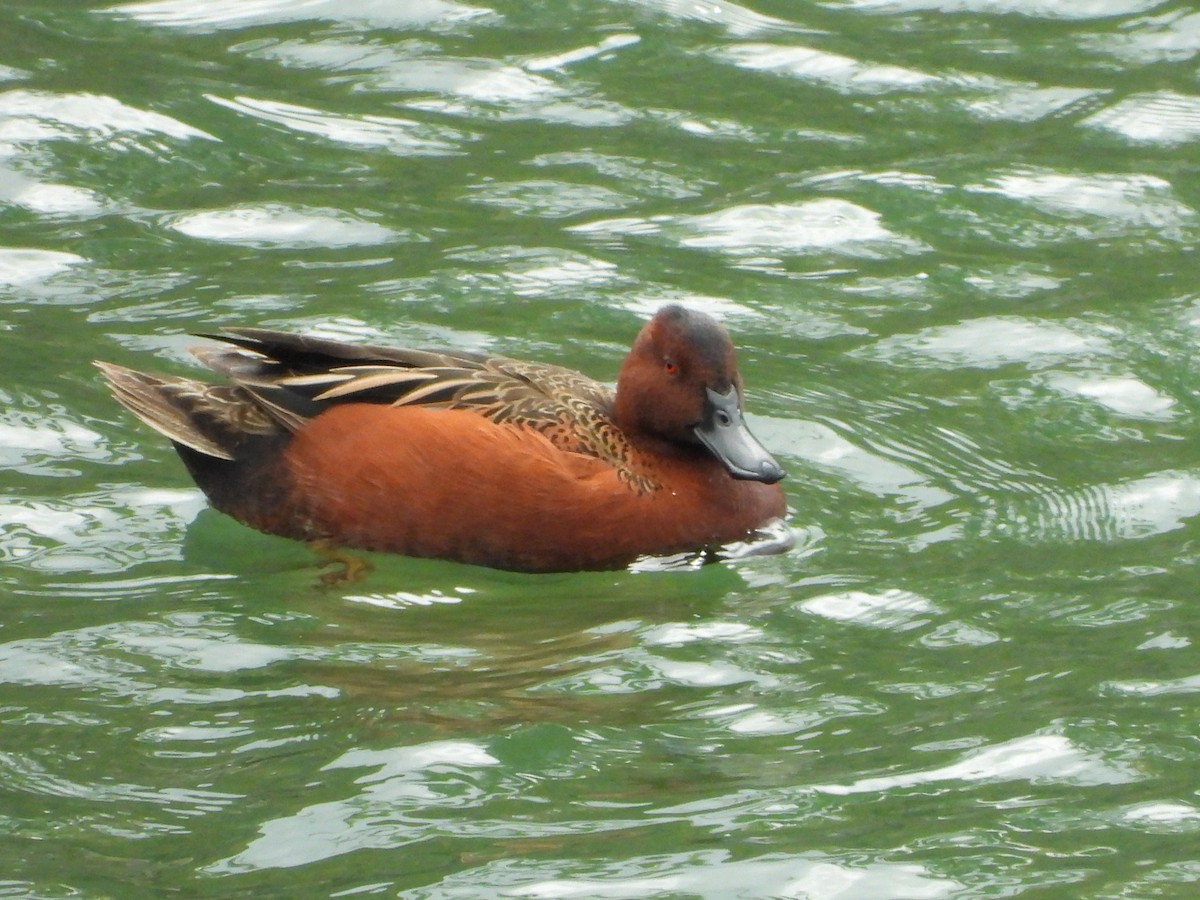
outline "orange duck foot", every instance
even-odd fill
[[[364,557],[350,552],[334,542],[323,539],[309,542],[309,547],[318,558],[320,569],[335,566],[341,567],[321,574],[320,579],[321,584],[327,587],[334,587],[354,583],[360,580],[373,570],[372,564]]]
[[[726,329],[705,314],[670,304],[644,325],[620,370],[615,390],[567,368],[484,355],[357,345],[254,328],[229,329],[195,354],[230,382],[216,385],[180,377],[151,375],[98,361],[118,402],[171,440],[190,472],[215,507],[259,530],[298,539],[532,572],[619,568],[642,556],[696,550],[742,540],[760,525],[785,513],[781,468],[749,431],[743,417],[743,388]]]

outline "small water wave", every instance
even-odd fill
[[[928,249],[922,242],[894,232],[882,224],[880,214],[845,200],[823,198],[794,204],[753,204],[734,206],[700,215],[665,215],[648,218],[607,219],[569,227],[569,231],[592,237],[661,237],[687,248],[716,251],[738,257],[751,257],[763,254],[796,255],[830,251],[855,257],[878,258],[920,253]]]
[[[1128,783],[1137,779],[1136,771],[1128,764],[1108,759],[1077,745],[1062,734],[1042,733],[1022,737],[968,752],[958,762],[942,767],[867,778],[845,785],[817,785],[812,790],[836,795],[883,792],[941,782],[1007,781],[1016,780],[1036,782],[1048,781],[1095,785]]]
[[[1200,217],[1195,210],[1173,198],[1173,187],[1163,179],[1145,175],[1072,174],[1031,170],[1016,170],[998,174],[986,184],[968,186],[967,190],[982,193],[995,193],[1028,205],[1040,211],[1057,214],[1073,221],[1091,222],[1085,226],[1091,239],[1126,238],[1142,235],[1164,241],[1189,241],[1196,238]],[[1069,235],[1075,231],[1065,223],[1062,227]]]
[[[134,107],[112,97],[89,93],[57,93],[19,88],[0,93],[0,121],[6,120],[1,135],[5,141],[38,141],[66,138],[106,144],[111,150],[134,149],[151,149],[128,136],[167,137],[182,140],[196,139],[219,140],[213,135],[164,114]]]
[[[387,226],[335,209],[301,207],[276,203],[258,205],[241,205],[222,209],[195,211],[167,217],[164,223],[171,229],[192,238],[265,249],[294,249],[314,247],[342,247],[369,246],[398,242],[413,237]]]
[[[757,12],[745,6],[725,0],[707,0],[703,3],[696,3],[689,0],[623,0],[628,3],[656,11],[686,21],[694,21],[717,26],[734,36],[743,36],[798,31],[798,27],[787,21]]]
[[[1078,242],[1120,240],[1126,252],[1157,253],[1174,244],[1188,244],[1200,236],[1200,213],[1178,198],[1176,187],[1163,178],[1143,174],[1093,173],[1039,167],[1015,166],[991,171],[986,178],[956,183],[905,170],[838,169],[807,176],[797,186],[828,193],[869,193],[871,203],[889,222],[918,208],[927,215],[926,231],[947,242],[968,239],[1031,249]],[[1050,270],[1060,280],[1062,272]]]
[[[1113,352],[1107,341],[1093,329],[1080,323],[1062,323],[1019,316],[992,316],[965,320],[956,324],[932,326],[912,334],[893,334],[861,349],[852,351],[852,355],[885,362],[890,365],[949,368],[977,367],[990,369],[1015,364],[1044,365],[1066,359],[1092,359]]]
[[[100,429],[104,424],[66,409],[61,404],[46,396],[16,395],[0,389],[0,467],[24,474],[54,477],[72,477],[80,475],[79,465],[85,461],[121,465],[137,457],[131,450],[108,439]]]
[[[351,750],[326,764],[322,770],[365,769],[375,770],[357,779],[354,795],[345,799],[317,803],[300,808],[294,815],[265,822],[260,827],[260,835],[238,854],[206,866],[209,873],[224,874],[306,864],[357,850],[396,847],[426,839],[437,830],[439,817],[421,811],[431,806],[467,808],[477,807],[489,794],[483,782],[488,769],[500,766],[500,760],[478,743],[456,739],[383,750]]]
[[[1132,696],[1150,698],[1166,696],[1190,695],[1200,693],[1200,674],[1171,679],[1155,680],[1124,680],[1108,682],[1100,687],[1105,694]]]
[[[474,591],[470,588],[460,586],[451,591],[444,591],[440,589],[434,589],[424,593],[418,593],[410,591],[394,591],[384,593],[348,594],[343,598],[346,602],[357,603],[390,610],[400,610],[416,607],[424,607],[441,604],[450,605],[462,603]]]
[[[870,64],[832,53],[802,46],[749,43],[728,45],[715,52],[716,58],[749,70],[770,72],[819,83],[849,94],[870,94],[902,90],[907,91],[923,89],[937,84],[939,79],[934,76],[893,65]]]
[[[964,110],[970,115],[984,121],[1031,123],[1050,118],[1082,115],[1103,104],[1108,93],[1102,90],[1074,87],[1050,86],[1012,82],[1004,79],[990,78],[971,79],[967,87],[967,95],[960,101]]]
[[[872,716],[884,714],[887,710],[882,704],[852,696],[828,693],[789,703],[773,703],[769,701],[757,704],[738,705],[731,708],[720,707],[697,714],[697,718],[726,728],[731,735],[750,738],[810,734],[834,722],[843,723],[847,719],[860,716]]]
[[[678,165],[644,157],[626,156],[585,149],[577,151],[564,151],[537,154],[526,163],[537,168],[581,169],[602,177],[605,181],[626,191],[634,191],[638,197],[658,198],[678,201],[703,195],[704,187],[694,170],[686,169]]]
[[[1155,473],[1120,483],[1068,488],[1041,485],[1024,497],[1010,498],[985,514],[979,524],[983,535],[1035,541],[1103,541],[1140,540],[1177,530],[1200,514],[1200,472],[1169,471]]]
[[[449,279],[474,298],[511,296],[576,301],[604,298],[614,288],[623,284],[633,288],[635,283],[615,264],[599,257],[559,248],[536,248],[502,245],[483,249],[457,250],[447,254],[447,258],[461,264],[470,271],[455,272]],[[392,294],[404,293],[404,288],[395,281],[376,286]],[[418,290],[451,290],[425,282]]]
[[[1139,378],[1131,374],[1108,377],[1086,376],[1063,372],[1050,372],[1044,380],[1051,388],[1068,396],[1082,397],[1124,417],[1154,421],[1164,421],[1175,417],[1178,405],[1176,399],[1152,387]]]
[[[119,597],[139,600],[186,594],[202,589],[209,582],[227,581],[236,577],[230,574],[204,572],[195,574],[174,574],[132,577],[97,577],[85,582],[69,581],[45,582],[44,591],[33,591],[26,589],[17,589],[13,593],[34,597],[52,594],[56,599],[63,600],[76,599],[101,600]]]
[[[638,35],[630,33],[608,35],[594,44],[575,48],[548,56],[531,58],[525,61],[524,67],[533,72],[548,70],[561,69],[573,64],[597,58],[604,60],[611,59],[614,52],[639,43],[641,39]]]
[[[478,135],[453,128],[384,115],[349,115],[294,104],[242,96],[226,98],[206,93],[205,98],[216,104],[262,121],[280,125],[294,132],[319,136],[337,143],[358,147],[379,148],[400,156],[446,156],[463,154],[463,143],[478,139]]]
[[[471,202],[507,210],[515,214],[552,219],[566,218],[599,211],[623,209],[638,203],[638,198],[598,185],[588,185],[546,180],[528,180],[516,182],[476,184],[469,186],[465,197]]]
[[[794,606],[795,611],[845,622],[898,632],[925,627],[940,610],[926,598],[912,592],[893,588],[879,593],[854,590],[821,595],[801,601]]]
[[[1111,18],[1149,11],[1160,4],[1155,0],[846,0],[844,5],[852,8],[879,13],[902,14],[928,10],[946,13],[973,13],[989,15],[1015,15],[1038,19],[1086,20]]]
[[[541,72],[544,60],[534,59],[535,69],[516,63],[487,58],[450,56],[434,53],[426,44],[396,45],[331,37],[318,40],[289,40],[248,47],[245,51],[250,58],[273,60],[289,67],[341,72],[363,91],[404,94],[403,105],[410,110],[473,119],[477,122],[530,118],[585,127],[613,127],[639,118],[637,112],[600,97],[584,85],[575,83],[563,76],[549,77]]]
[[[500,894],[533,900],[636,900],[659,896],[763,898],[819,898],[831,900],[941,900],[963,895],[964,884],[921,865],[883,861],[865,861],[850,853],[843,858],[814,851],[797,854],[771,853],[756,857],[736,858],[727,850],[692,850],[629,856],[619,861],[599,859],[586,862],[507,857],[482,861],[427,888],[399,893],[399,898],[439,900],[487,900]]]
[[[85,258],[73,253],[27,248],[0,248],[0,287],[16,286],[45,281],[73,267],[88,262]]]
[[[55,182],[42,181],[0,164],[0,203],[14,206],[41,217],[92,217],[111,210],[111,204],[98,192],[88,189]],[[4,276],[0,273],[0,284],[4,281]]]
[[[94,573],[120,572],[139,562],[180,559],[179,541],[185,527],[206,504],[200,491],[151,489],[129,486],[118,486],[107,489],[60,497],[40,499],[32,495],[0,497],[0,561],[36,570],[63,573],[86,571]]]
[[[171,810],[187,810],[194,815],[219,812],[240,798],[238,795],[208,790],[151,786],[133,783],[91,782],[79,782],[55,774],[44,764],[30,757],[0,752],[0,782],[6,789],[52,797],[61,797],[92,801],[106,804],[121,803],[150,804]]]
[[[341,688],[317,682],[253,685],[206,685],[204,678],[265,670],[300,660],[319,663],[362,662],[397,658],[396,647],[349,642],[327,646],[264,644],[240,634],[250,623],[242,616],[176,614],[152,621],[134,620],[68,629],[43,637],[17,639],[0,644],[0,684],[82,689],[106,703],[121,698],[147,708],[177,704],[221,708],[253,698],[306,697],[332,699],[342,695]],[[210,577],[201,579],[174,578],[111,580],[89,592],[70,591],[57,596],[61,599],[74,595],[81,599],[98,599],[105,590],[122,591],[121,597],[166,596],[194,597],[197,586],[215,580]],[[406,652],[434,664],[447,658],[435,648],[412,649]],[[222,737],[232,749],[241,746],[243,733]],[[159,734],[160,723],[149,722]]]
[[[1151,65],[1159,63],[1186,63],[1200,53],[1200,14],[1180,7],[1126,22],[1119,31],[1090,35],[1084,40],[1083,45],[1095,51],[1110,55],[1129,65]]]
[[[239,29],[267,24],[321,20],[375,27],[414,27],[456,23],[488,15],[489,9],[442,0],[407,0],[400,4],[386,0],[361,0],[351,5],[335,0],[204,0],[148,0],[109,7],[105,13],[131,18],[152,26],[196,30]]]
[[[1133,94],[1083,121],[1085,126],[1112,133],[1138,144],[1156,144],[1168,146],[1185,143],[1200,139],[1200,96],[1186,95],[1171,91]]]

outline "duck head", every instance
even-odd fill
[[[617,425],[628,433],[647,435],[676,444],[705,447],[734,478],[773,484],[784,477],[784,470],[750,432],[744,420],[742,380],[737,370],[734,348],[726,330],[709,315],[672,304],[660,309],[642,328],[618,375],[614,414]]]

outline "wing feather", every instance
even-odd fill
[[[352,344],[258,328],[237,328],[211,337],[225,345],[195,350],[201,360],[230,379],[270,419],[292,432],[333,404],[349,402],[471,410],[492,421],[537,430],[563,449],[605,459],[640,487],[639,476],[629,468],[631,455],[626,439],[612,421],[613,391],[605,385],[567,368],[463,351],[433,351]]]

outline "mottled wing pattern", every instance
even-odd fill
[[[399,349],[342,343],[259,329],[236,329],[214,338],[239,347],[201,350],[199,354],[208,365],[232,378],[239,386],[253,394],[269,414],[292,431],[331,403],[360,402],[472,410],[495,422],[519,425],[539,431],[558,448],[599,458],[614,466],[623,479],[640,492],[654,489],[655,483],[635,468],[631,446],[611,418],[613,392],[608,387],[571,369],[480,354]]]
[[[496,422],[510,421],[536,429],[562,449],[599,458],[613,466],[624,480],[641,492],[656,489],[657,483],[637,470],[628,440],[612,419],[613,392],[605,386],[575,371],[555,366],[518,361],[504,358],[488,360],[498,375],[493,399],[473,406]]]

